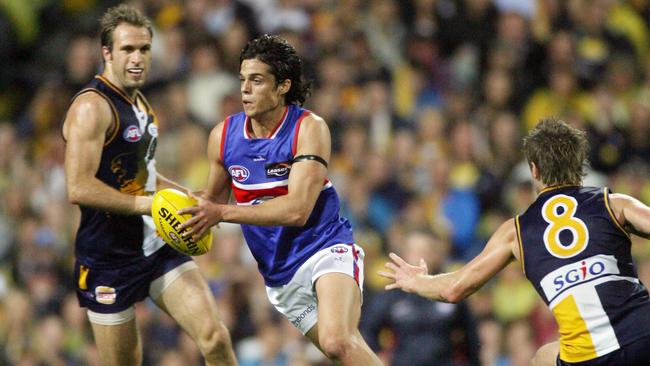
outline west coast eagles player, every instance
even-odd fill
[[[265,35],[248,43],[240,55],[240,83],[244,111],[229,117],[214,128],[210,136],[208,153],[211,164],[206,197],[195,207],[180,212],[194,214],[182,227],[193,227],[190,233],[200,236],[212,225],[222,221],[241,224],[248,245],[264,278],[270,302],[331,359],[346,365],[379,365],[380,361],[367,345],[358,330],[363,278],[363,250],[355,244],[348,221],[339,216],[339,200],[336,192],[326,176],[331,146],[330,133],[324,119],[300,107],[309,90],[302,80],[302,64],[293,47],[281,38]],[[226,205],[231,187],[238,205]]]
[[[208,365],[235,365],[235,361],[228,332],[221,320],[209,288],[191,258],[175,251],[156,236],[152,220],[149,216],[152,200],[149,194],[160,188],[184,189],[156,173],[154,156],[157,133],[157,120],[145,98],[138,90],[143,84],[149,70],[151,59],[152,28],[148,19],[132,8],[122,5],[108,10],[101,19],[101,41],[104,70],[73,98],[64,122],[63,133],[66,143],[65,168],[69,201],[80,206],[81,218],[75,245],[75,277],[80,305],[86,308],[103,365],[141,365],[142,349],[134,317],[134,303],[149,297],[173,318],[196,342]]]
[[[610,193],[607,188],[582,187],[587,151],[587,143],[584,132],[573,128],[558,119],[542,120],[525,138],[523,150],[528,161],[538,197],[524,213],[505,222],[491,237],[482,253],[457,271],[433,276],[427,275],[424,266],[413,266],[391,252],[392,260],[380,274],[392,280],[387,289],[397,288],[439,301],[456,302],[472,294],[512,260],[519,260],[525,275],[551,310],[559,326],[559,342],[553,342],[540,348],[533,361],[533,365],[647,365],[650,358],[650,300],[647,288],[638,280],[631,254],[630,233],[646,236],[650,233],[650,208],[628,195]]]

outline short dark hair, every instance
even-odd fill
[[[303,68],[302,61],[296,52],[293,46],[289,44],[286,40],[277,36],[265,34],[249,42],[242,50],[240,56],[240,67],[243,60],[253,59],[257,59],[270,66],[270,73],[276,78],[276,86],[281,82],[287,79],[291,81],[291,86],[285,97],[285,103],[302,105],[309,96],[311,87],[310,82],[303,79]]]
[[[139,27],[146,27],[152,38],[153,36],[152,24],[148,17],[147,17],[135,8],[126,4],[122,4],[108,9],[100,19],[101,31],[100,37],[102,46],[105,46],[112,50],[113,44],[113,33],[117,26],[123,23],[125,23]]]
[[[540,121],[528,134],[523,141],[523,151],[529,163],[535,163],[539,171],[542,183],[549,186],[553,185],[570,184],[580,185],[588,167],[588,142],[584,131],[572,127],[563,121],[555,118],[548,118]]]

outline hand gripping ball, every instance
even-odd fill
[[[195,241],[189,236],[181,235],[188,229],[180,230],[180,225],[191,218],[191,214],[178,215],[177,211],[181,209],[195,205],[197,201],[184,193],[175,189],[163,189],[156,192],[153,198],[152,209],[151,213],[159,236],[169,245],[178,251],[191,256],[196,256],[204,254],[209,251],[212,245],[213,236],[210,229],[202,237]]]

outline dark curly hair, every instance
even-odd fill
[[[585,132],[572,127],[561,120],[553,118],[548,118],[540,121],[528,134],[523,141],[523,151],[529,163],[535,163],[539,171],[543,183],[549,186],[554,185],[571,184],[580,185],[588,167],[588,143]]]
[[[302,61],[293,47],[284,39],[277,36],[265,34],[249,42],[242,50],[240,56],[240,65],[244,60],[253,59],[257,59],[266,64],[269,65],[271,74],[276,78],[276,87],[281,82],[287,79],[291,81],[291,85],[290,89],[285,96],[285,103],[301,105],[305,102],[311,92],[311,83],[303,79],[303,70]]]

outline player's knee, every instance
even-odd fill
[[[354,352],[358,345],[357,337],[352,334],[348,334],[344,332],[322,332],[319,336],[319,342],[324,353],[330,358],[337,359],[341,359]]]
[[[231,342],[228,330],[222,322],[211,322],[211,324],[205,324],[198,335],[197,340],[197,344],[204,357],[208,360],[221,359],[223,355],[228,353],[231,347]]]

